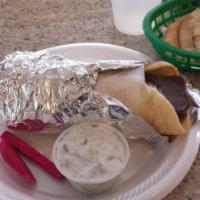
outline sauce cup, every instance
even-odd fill
[[[108,124],[101,122],[83,122],[74,125],[63,131],[57,139],[54,145],[53,150],[53,160],[58,170],[64,175],[74,188],[81,192],[86,193],[98,193],[103,191],[111,187],[116,180],[126,167],[129,157],[129,145],[122,132],[116,128]],[[73,169],[78,169],[74,173]]]

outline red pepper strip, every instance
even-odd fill
[[[41,120],[37,119],[31,120],[33,119],[27,119],[22,122],[15,125],[8,125],[8,129],[9,128],[13,130],[29,131],[41,131],[45,129],[46,128],[46,124]]]
[[[19,124],[12,125],[8,125],[7,127],[12,130],[16,130],[25,131],[29,131],[29,126],[27,124],[21,123],[17,123]]]
[[[8,143],[14,147],[20,152],[36,163],[53,176],[58,179],[64,179],[64,176],[58,171],[53,162],[52,162],[39,152],[35,149],[26,143],[15,135],[7,131],[6,131],[2,133],[1,138],[7,141]]]
[[[46,125],[42,120],[37,119],[31,120],[32,119],[27,119],[23,121],[28,124],[30,127],[30,129],[28,130],[33,131],[40,131],[45,130],[43,129],[47,126]]]
[[[36,182],[36,181],[33,175],[27,166],[24,162],[19,155],[19,154],[16,149],[9,144],[5,139],[2,139],[0,144],[1,154],[5,162],[19,174],[24,180],[32,182]]]

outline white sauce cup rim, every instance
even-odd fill
[[[53,161],[58,170],[60,171],[62,175],[66,177],[67,179],[76,183],[83,184],[97,184],[104,183],[113,179],[122,173],[122,171],[126,168],[129,158],[129,146],[128,142],[123,134],[120,130],[115,127],[111,125],[109,126],[111,126],[117,130],[115,133],[121,141],[123,143],[125,150],[125,157],[124,166],[114,174],[105,178],[104,179],[100,178],[93,180],[94,179],[88,180],[82,180],[74,177],[70,177],[70,176],[66,174],[65,170],[62,169],[64,168],[61,168],[57,158],[57,148],[59,148],[58,145],[61,139],[67,134],[67,130],[72,127],[75,126],[76,126],[81,123],[95,123],[93,122],[82,122],[75,124],[62,132],[60,134],[56,140],[53,147],[53,151],[52,158],[53,156]],[[110,124],[108,124],[104,122],[94,122],[97,123],[103,123],[108,125]]]

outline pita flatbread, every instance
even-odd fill
[[[158,61],[144,66],[145,73],[158,74],[158,75],[167,76],[176,76],[180,74],[176,67],[173,65],[167,62],[163,61]],[[192,123],[190,115],[190,109],[188,109],[187,114],[185,118],[181,123],[181,124],[184,129],[184,130],[188,131],[191,126]],[[175,111],[174,107],[173,108]]]
[[[178,135],[185,134],[187,131],[182,125],[179,121],[178,115],[176,114],[175,110],[169,101],[160,93],[155,89],[140,81],[132,79],[128,77],[116,73],[108,72],[103,72],[99,74],[96,86],[96,90],[109,95],[119,100],[131,110],[135,112],[140,116],[150,125],[160,133],[167,135]]]
[[[200,52],[200,21],[199,23],[195,23],[193,29],[193,38],[195,49],[197,52]]]
[[[194,17],[190,15],[186,16],[185,17],[182,21],[179,29],[179,41],[180,47],[186,50],[190,50],[195,51],[195,48],[193,40],[193,25],[195,21]]]
[[[195,51],[200,52],[200,8],[197,8],[192,12],[178,19],[168,27],[166,32],[164,36],[164,40],[168,43],[175,47],[184,49],[190,51]]]
[[[200,52],[200,8],[195,9],[192,13],[189,14],[193,17],[193,33],[192,37],[195,49],[195,51]]]
[[[181,22],[179,30],[179,41],[180,47],[186,50],[192,51],[196,51],[196,45],[194,41],[194,35],[195,23],[197,25],[199,23],[200,23],[200,8],[198,8],[191,13],[185,16]],[[198,37],[196,37],[196,44],[198,41]],[[195,31],[195,32],[199,31],[197,30]],[[196,32],[195,34],[196,36]]]
[[[200,8],[197,8],[188,15],[191,15],[192,17],[199,18],[200,18]]]
[[[164,37],[165,42],[166,42],[178,48],[180,46],[179,43],[179,28],[182,21],[182,18],[178,19],[168,27]]]

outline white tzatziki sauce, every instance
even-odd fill
[[[58,140],[58,144],[59,148],[57,154],[57,159],[62,170],[67,177],[72,177],[77,180],[82,181],[90,182],[96,181],[114,176],[124,167],[127,159],[125,146],[122,140],[119,135],[121,132],[117,129],[110,125],[105,123],[85,122],[73,126],[69,128],[65,131],[64,137],[62,137]]]

